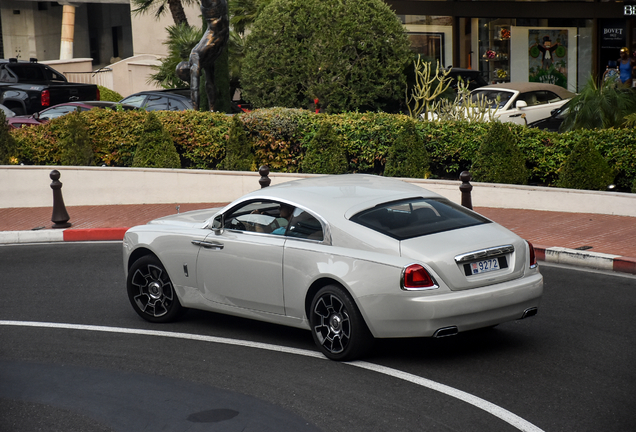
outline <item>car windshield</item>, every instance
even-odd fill
[[[486,99],[491,109],[499,108],[498,109],[503,108],[513,95],[513,93],[509,91],[495,90],[483,90],[479,89],[471,92],[471,99],[473,103],[480,103],[482,99]]]
[[[491,221],[443,198],[436,199],[413,198],[394,202],[384,203],[356,214],[350,220],[354,222],[399,240],[407,239],[486,223]]]

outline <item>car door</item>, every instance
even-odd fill
[[[197,278],[199,289],[206,299],[229,306],[269,313],[285,314],[284,305],[282,270],[284,244],[286,237],[272,232],[284,224],[279,220],[280,203],[264,200],[258,200],[240,204],[223,215],[216,218],[214,228],[202,243],[197,262]]]
[[[564,103],[557,95],[549,91],[533,91],[520,93],[513,102],[513,106],[502,114],[500,120],[514,123],[524,125],[549,117],[552,111],[560,106]],[[521,108],[517,108],[517,102],[524,101],[528,105]]]
[[[170,110],[170,105],[169,98],[164,96],[158,95],[149,95],[149,96],[145,104],[146,111]]]

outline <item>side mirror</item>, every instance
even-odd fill
[[[32,118],[36,119],[34,120],[39,120],[40,116],[40,113],[39,112],[35,112],[32,116]]]
[[[214,234],[218,235],[222,234],[224,226],[225,219],[225,215],[217,215],[213,220],[210,227]]]
[[[516,102],[516,108],[518,109],[522,109],[527,107],[528,106],[526,102],[522,100],[520,100]]]

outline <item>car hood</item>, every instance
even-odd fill
[[[495,223],[486,223],[475,226],[418,237],[401,241],[401,255],[430,266],[443,280],[451,290],[462,290],[495,284],[522,277],[529,262],[527,257],[527,247],[525,241],[510,231]],[[512,244],[514,251],[510,253],[504,253],[509,268],[481,274],[467,276],[464,267],[464,263],[456,263],[455,257],[473,252]]]
[[[209,209],[196,210],[173,215],[167,216],[150,221],[148,224],[170,225],[188,228],[201,228],[207,220],[208,220],[221,210],[221,208],[211,208]]]

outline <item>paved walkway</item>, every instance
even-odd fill
[[[491,208],[477,208],[476,211],[506,227],[535,245],[539,259],[631,273],[636,274],[636,218],[632,217],[589,214]],[[143,205],[81,206],[67,207],[72,226],[64,232],[64,240],[120,240],[126,228],[145,223],[155,218],[176,213],[176,204],[147,204]],[[36,232],[50,232],[52,207],[35,208],[16,208],[0,209],[0,243],[14,243],[8,232],[32,232],[29,242],[37,238]],[[227,203],[180,204],[180,212],[205,208],[222,206]]]

